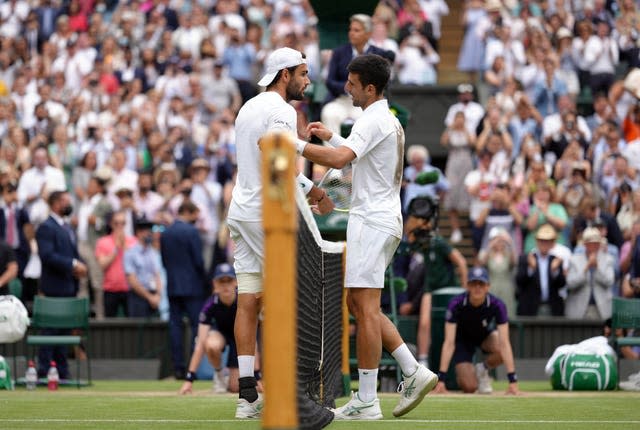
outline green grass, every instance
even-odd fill
[[[213,395],[210,391],[210,382],[196,381],[194,396],[177,396],[180,383],[173,381],[96,381],[93,386],[80,389],[65,387],[56,392],[48,392],[44,386],[31,393],[20,387],[14,391],[0,391],[0,429],[36,429],[40,430],[75,429],[113,429],[117,430],[166,429],[261,429],[260,421],[238,421],[233,419],[236,397],[232,395]],[[452,394],[445,396],[429,395],[421,405],[405,417],[394,419],[391,413],[397,399],[397,394],[380,394],[385,419],[378,422],[334,422],[329,429],[386,429],[519,430],[623,430],[640,429],[640,393],[616,392],[594,392],[572,393],[551,391],[549,382],[522,382],[521,389],[526,393],[517,397],[500,395],[506,387],[504,383],[494,383],[495,395],[488,396]],[[337,404],[343,404],[346,399],[340,399]]]

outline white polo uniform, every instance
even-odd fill
[[[383,99],[372,104],[365,109],[362,116],[354,123],[350,136],[344,139],[334,133],[330,143],[335,146],[339,144],[349,147],[357,157],[352,161],[353,169],[353,190],[347,232],[346,288],[384,288],[384,272],[392,259],[402,236],[402,221],[400,195],[403,169],[404,145],[405,138],[403,129],[396,117],[390,112],[387,100]]]
[[[257,142],[267,131],[287,131],[292,133],[293,137],[297,137],[297,116],[294,108],[277,93],[272,91],[265,91],[246,102],[240,110],[235,122],[237,161],[237,177],[227,218],[231,236],[235,243],[235,255],[234,268],[237,274],[261,274],[264,260],[264,234],[262,224],[262,191],[261,168],[261,152]]]

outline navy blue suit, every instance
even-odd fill
[[[177,220],[165,230],[161,237],[161,251],[163,264],[167,273],[167,292],[169,300],[170,319],[169,323],[172,357],[176,376],[182,376],[186,370],[183,352],[182,321],[183,314],[188,317],[191,327],[192,338],[190,344],[193,348],[193,341],[197,333],[199,314],[206,295],[204,264],[202,254],[202,245],[198,231],[194,226],[181,220]]]
[[[346,94],[344,89],[348,76],[348,72],[347,67],[353,58],[353,48],[351,44],[347,44],[336,48],[333,50],[329,66],[328,76],[325,83],[329,92],[327,102],[341,95]],[[367,54],[376,54],[388,59],[392,63],[395,58],[395,54],[391,51],[381,49],[370,44],[368,48],[365,52]]]
[[[36,237],[42,268],[40,283],[40,290],[45,296],[54,297],[75,297],[78,291],[78,280],[72,275],[73,259],[80,260],[76,244],[67,230],[60,225],[55,219],[49,216],[45,222],[40,225],[36,232]],[[42,377],[46,375],[51,359],[56,361],[61,379],[69,379],[68,365],[66,358],[66,347],[60,346],[53,347],[40,347],[38,357],[38,374]],[[43,334],[52,335],[68,335],[70,330],[51,329],[43,329]]]
[[[24,225],[30,223],[30,221],[27,210],[23,208],[19,208],[15,213],[15,217],[17,225],[19,243],[18,248],[14,248],[14,251],[19,268],[19,275],[22,276],[30,255],[30,247],[24,233]],[[6,231],[7,223],[4,210],[0,209],[0,238],[5,239],[6,237]]]

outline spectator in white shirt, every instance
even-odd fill
[[[474,89],[472,84],[460,84],[457,88],[459,102],[449,107],[445,120],[445,127],[451,127],[456,113],[460,111],[464,112],[465,118],[465,124],[469,133],[475,135],[478,126],[485,114],[484,108],[478,103],[473,100],[474,96],[473,93]]]
[[[590,71],[590,80],[589,82],[592,94],[596,94],[601,92],[607,94],[615,79],[615,70],[619,60],[619,53],[618,46],[615,40],[610,36],[611,28],[607,21],[598,21],[596,31],[597,36],[589,39],[586,45],[584,63]]]

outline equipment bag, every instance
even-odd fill
[[[568,353],[557,356],[555,360],[551,377],[551,384],[554,389],[574,391],[583,390],[613,390],[617,387],[618,379],[617,369],[614,356],[606,354]]]
[[[20,300],[12,295],[0,296],[0,343],[12,343],[21,340],[25,335],[29,322],[28,312]]]

